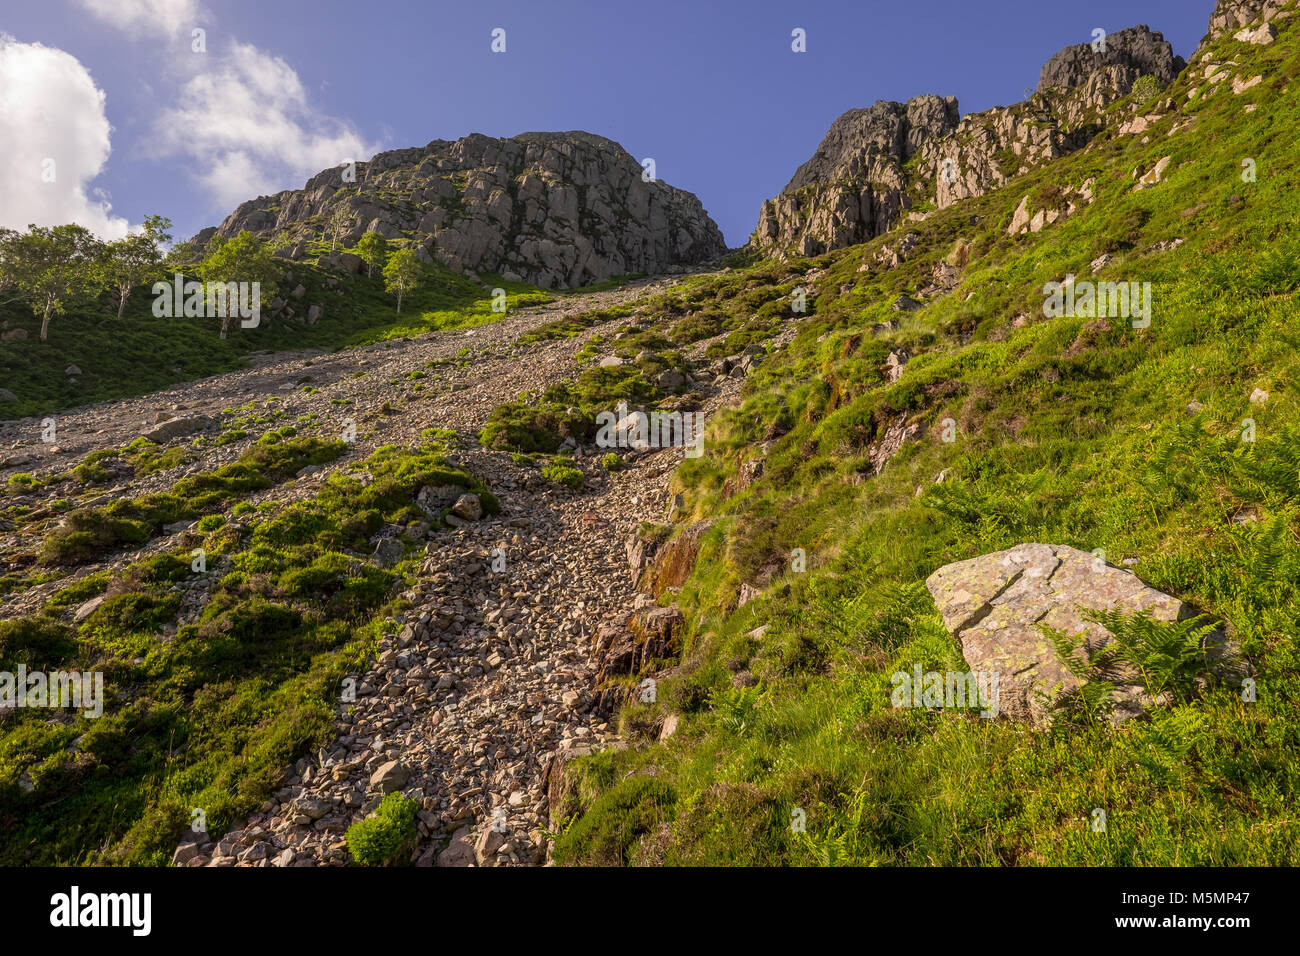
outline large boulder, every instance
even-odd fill
[[[177,438],[216,427],[216,421],[206,416],[195,416],[193,417],[175,418],[164,421],[143,432],[141,436],[150,441],[160,445]]]
[[[1079,683],[1042,629],[1046,626],[1072,636],[1082,635],[1085,648],[1094,655],[1109,644],[1114,635],[1085,616],[1090,611],[1117,611],[1129,616],[1145,612],[1161,622],[1183,620],[1196,615],[1186,604],[1143,583],[1134,573],[1108,564],[1093,555],[1067,546],[1031,543],[944,566],[925,582],[946,625],[960,643],[964,658],[974,673],[998,675],[998,712],[1039,727],[1049,722],[1055,697],[1078,688]],[[1153,702],[1134,674],[1116,674],[1115,706],[1110,719],[1118,722],[1140,714]],[[1207,629],[1202,646],[1222,648],[1223,633]]]

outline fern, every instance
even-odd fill
[[[1097,654],[1090,653],[1081,635],[1070,635],[1044,625],[1041,629],[1052,645],[1059,659],[1079,683],[1076,688],[1058,696],[1052,704],[1066,722],[1077,720],[1087,724],[1095,724],[1107,719],[1114,708],[1114,683],[1100,675],[1113,668],[1113,655],[1107,651]]]
[[[1202,615],[1186,620],[1169,622],[1157,620],[1146,613],[1128,616],[1116,611],[1102,611],[1089,616],[1112,633],[1112,641],[1108,648],[1117,664],[1128,664],[1136,669],[1146,690],[1154,698],[1166,693],[1184,700],[1193,694],[1199,681],[1208,676],[1211,667],[1203,645],[1212,627],[1208,615]]]
[[[716,689],[710,696],[709,702],[712,709],[717,713],[719,725],[728,733],[737,737],[744,737],[750,729],[754,710],[758,700],[758,689],[754,687]]]
[[[799,834],[800,849],[809,866],[833,867],[854,865],[864,818],[867,811],[867,792],[859,791],[851,798],[846,811],[835,811],[832,815],[830,824],[824,834],[818,836],[805,832]]]
[[[1189,707],[1180,707],[1157,713],[1149,725],[1141,731],[1137,743],[1140,754],[1137,762],[1153,776],[1164,782],[1180,779],[1186,774],[1193,753],[1199,748],[1212,742],[1213,738],[1206,715]]]

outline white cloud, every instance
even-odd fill
[[[289,64],[249,44],[234,43],[227,55],[202,57],[207,68],[184,83],[176,106],[162,113],[155,127],[155,142],[163,156],[184,156],[193,162],[197,176],[216,201],[229,206],[255,196],[297,186],[322,169],[371,156],[378,147],[367,143],[349,124],[326,115],[311,105],[301,80]]]
[[[170,35],[183,31],[188,32],[207,14],[197,0],[81,0],[82,5],[94,15],[120,29],[130,31],[150,30]]]
[[[296,187],[322,169],[371,156],[379,147],[364,140],[350,125],[313,107],[297,73],[287,62],[250,44],[233,41],[228,52],[195,54],[173,50],[166,69],[182,88],[176,104],[161,114],[149,144],[161,158],[182,157],[189,161],[195,177],[216,205],[232,206],[258,195]],[[79,0],[89,12],[121,30],[137,32],[150,30],[171,35],[186,34],[208,15],[200,0]]]
[[[111,207],[101,190],[94,190],[94,199],[87,195],[88,183],[101,173],[110,153],[110,126],[105,113],[105,97],[81,62],[66,52],[36,43],[22,43],[0,32],[0,144],[0,225],[21,229],[33,224],[47,226],[76,222],[105,238],[118,238],[127,232],[127,220],[111,215]],[[44,181],[52,169],[53,182]]]

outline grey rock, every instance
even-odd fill
[[[417,494],[416,502],[419,507],[432,517],[438,516],[443,510],[452,506],[461,496],[464,492],[464,488],[456,485],[444,486],[423,486]]]
[[[865,241],[888,231],[899,219],[905,207],[906,176],[903,167],[927,139],[953,133],[960,117],[955,97],[921,96],[904,103],[877,101],[871,108],[850,110],[835,120],[811,159],[801,165],[779,196],[764,203],[754,238],[759,249],[771,253],[790,250],[806,257]]]
[[[506,841],[506,835],[490,826],[482,832],[474,848],[476,860],[481,865],[491,858]]]
[[[198,843],[188,842],[178,846],[173,855],[172,862],[172,866],[185,866],[201,853]]]
[[[81,623],[90,617],[106,601],[106,596],[101,595],[87,601],[79,606],[73,617],[74,623]]]
[[[438,854],[435,866],[442,867],[467,867],[475,865],[477,858],[474,845],[470,838],[470,832],[468,828],[462,828],[455,833],[447,847]]]
[[[482,505],[478,494],[466,493],[459,497],[451,509],[451,514],[465,521],[471,522],[479,520],[483,513]]]
[[[1218,0],[1209,22],[1209,31],[1201,42],[1201,47],[1227,34],[1236,34],[1240,29],[1257,23],[1268,24],[1283,10],[1289,5],[1290,0]]]
[[[674,390],[684,385],[686,381],[685,377],[679,372],[669,369],[661,373],[656,380],[656,385],[660,388],[667,390]]]
[[[1175,598],[1147,586],[1131,572],[1110,565],[1088,553],[1064,546],[1030,543],[941,567],[927,579],[927,586],[949,631],[956,637],[972,672],[998,675],[998,711],[1039,728],[1049,723],[1055,699],[1080,685],[1040,627],[1046,626],[1070,635],[1081,635],[1093,654],[1110,644],[1113,635],[1100,625],[1086,619],[1087,611],[1116,611],[1126,614],[1148,613],[1157,620],[1174,621],[1193,616],[1192,610]],[[1154,702],[1132,673],[1116,672],[1115,708],[1110,718],[1116,723],[1140,714]],[[1223,634],[1207,629],[1204,646],[1222,646]]]
[[[383,763],[372,773],[369,783],[371,789],[385,795],[403,789],[410,777],[410,770],[397,760],[392,760]]]
[[[337,167],[314,175],[303,188],[243,202],[214,233],[226,239],[245,229],[265,238],[284,232],[291,238],[291,256],[306,256],[305,240],[321,238],[321,222],[341,210],[350,228],[343,241],[354,242],[369,229],[392,238],[409,233],[417,250],[459,272],[506,273],[544,288],[572,288],[631,272],[665,273],[712,260],[726,252],[726,242],[695,196],[659,181],[643,182],[641,165],[616,143],[588,132],[524,133],[505,140],[474,134],[454,142],[436,140],[424,146],[380,153],[357,167],[358,188],[341,190]],[[360,259],[338,251],[331,260],[352,273],[361,271]],[[413,199],[409,203],[388,199],[395,194]]]
[[[377,544],[372,559],[377,566],[383,568],[391,567],[401,561],[405,553],[405,549],[401,541],[395,538],[383,538]]]
[[[176,418],[165,421],[142,433],[143,437],[157,444],[162,444],[171,440],[215,427],[217,423],[212,419],[202,415],[184,418]]]
[[[1106,34],[1104,53],[1091,43],[1082,43],[1065,48],[1053,56],[1042,68],[1038,89],[1040,93],[1053,89],[1072,89],[1087,83],[1092,76],[1108,67],[1119,67],[1125,77],[1129,88],[1141,75],[1154,75],[1164,86],[1173,81],[1186,65],[1184,60],[1173,53],[1172,45],[1160,34],[1143,25]]]

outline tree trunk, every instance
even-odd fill
[[[397,314],[400,315],[403,293],[399,290],[398,297],[397,310]]]
[[[119,307],[116,318],[121,319],[123,315],[126,302],[129,295],[130,287],[126,286],[120,289],[120,298]]]
[[[228,331],[231,319],[230,315],[222,316],[220,332],[220,339],[225,340],[228,336]]]
[[[52,316],[52,303],[47,302],[43,318],[40,335],[40,340],[45,341],[48,337],[48,330]]]

